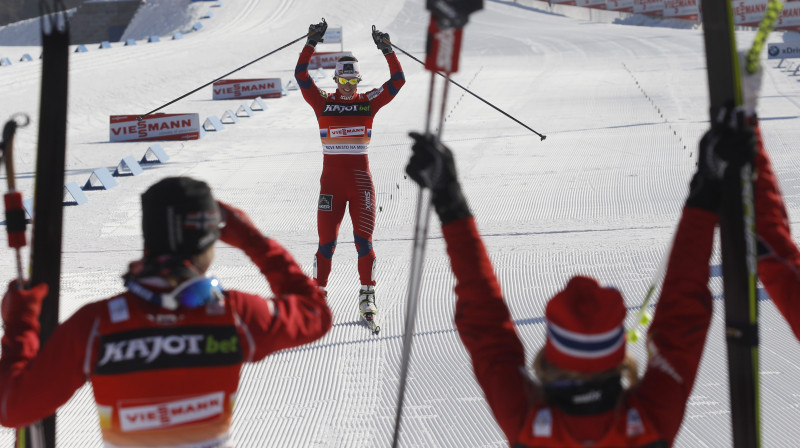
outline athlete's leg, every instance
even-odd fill
[[[371,174],[368,169],[358,169],[353,171],[354,182],[356,191],[350,195],[350,214],[353,224],[354,240],[358,256],[358,268],[361,284],[373,286],[376,284],[374,270],[376,259],[372,243],[372,239],[376,216],[376,207],[375,190],[372,180]]]
[[[336,247],[339,228],[345,212],[346,204],[346,195],[342,189],[341,170],[324,166],[320,181],[320,193],[318,201],[317,219],[319,243],[314,262],[314,276],[319,286],[326,288],[332,265],[332,257]]]

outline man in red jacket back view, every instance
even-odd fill
[[[214,199],[207,184],[187,177],[174,177],[157,182],[142,195],[144,246],[144,258],[132,263],[125,277],[126,290],[107,299],[87,304],[55,329],[48,341],[39,349],[39,313],[48,288],[44,283],[23,291],[15,279],[10,285],[2,303],[2,318],[5,326],[0,361],[0,424],[9,427],[25,426],[56,412],[88,379],[92,384],[104,444],[116,447],[232,447],[231,424],[242,364],[261,360],[271,353],[317,340],[331,328],[332,316],[322,293],[279,243],[264,236],[242,211]],[[262,272],[276,296],[267,298],[235,290],[223,289],[217,279],[207,275],[217,239],[242,250]]]
[[[403,71],[390,43],[389,35],[373,29],[373,39],[377,47],[384,55],[390,70],[390,78],[379,87],[360,94],[356,89],[362,78],[357,58],[346,56],[338,60],[334,74],[337,90],[331,94],[317,87],[307,68],[317,44],[322,41],[327,25],[324,21],[309,26],[308,40],[297,62],[295,77],[304,99],[313,109],[318,121],[323,151],[323,169],[320,182],[317,216],[319,243],[314,260],[314,276],[319,286],[324,290],[327,286],[340,225],[349,203],[349,212],[353,227],[353,235],[358,258],[358,271],[361,284],[358,301],[361,316],[374,327],[377,310],[375,299],[375,272],[376,257],[372,245],[372,239],[376,216],[376,197],[368,160],[368,148],[372,133],[373,116],[395,97],[405,82]]]
[[[532,362],[536,381],[531,381],[525,362],[525,354],[493,269],[458,181],[451,151],[431,137],[412,133],[415,143],[407,172],[414,181],[432,190],[432,202],[442,223],[442,230],[456,281],[456,328],[472,360],[475,376],[510,447],[670,447],[678,433],[695,380],[713,310],[708,283],[714,234],[722,193],[722,154],[742,154],[756,147],[755,163],[758,176],[756,183],[757,230],[762,244],[758,273],[774,302],[798,335],[800,332],[800,253],[792,241],[781,197],[766,153],[756,131],[748,125],[716,123],[700,142],[699,168],[693,178],[674,241],[662,291],[648,335],[649,359],[643,377],[637,374],[635,360],[626,354],[625,307],[621,294],[589,277],[575,276],[547,304],[545,312],[547,330],[546,341]]]

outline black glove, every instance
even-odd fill
[[[380,32],[379,30],[375,29],[375,26],[373,25],[372,37],[378,49],[382,51],[384,55],[388,54],[393,53],[393,49],[391,45],[390,38],[389,34]]]
[[[472,216],[471,212],[464,197],[457,177],[454,159],[450,150],[434,138],[431,134],[423,135],[412,131],[409,135],[416,141],[412,147],[413,154],[406,168],[407,173],[420,187],[432,189],[432,202],[441,221],[442,225],[461,218]]]
[[[323,37],[327,29],[327,23],[323,17],[322,22],[317,24],[313,24],[309,25],[307,41],[307,45],[315,47],[317,43],[324,42]]]
[[[699,145],[698,164],[697,170],[691,181],[689,195],[686,201],[686,206],[698,208],[717,213],[719,212],[723,194],[723,179],[729,166],[733,169],[740,169],[745,163],[752,162],[757,147],[755,133],[752,127],[746,123],[744,119],[736,117],[729,111],[724,114],[725,118],[712,124],[711,128],[702,138]]]

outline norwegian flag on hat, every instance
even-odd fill
[[[547,337],[544,354],[548,362],[564,370],[592,373],[613,369],[624,360],[626,336],[623,324],[626,314],[623,298],[617,289],[601,287],[595,279],[578,275],[571,279],[563,290],[550,299],[546,309],[547,329]]]

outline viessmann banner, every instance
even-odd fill
[[[187,140],[200,139],[200,124],[199,113],[191,114],[152,114],[137,122],[138,115],[110,115],[110,142],[147,141]]]
[[[218,81],[213,84],[213,100],[238,99],[253,99],[257,97],[268,98],[280,98],[282,94],[281,78],[265,78],[263,79],[250,79],[224,80]]]

